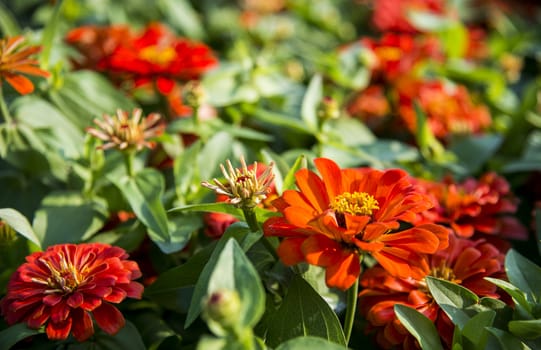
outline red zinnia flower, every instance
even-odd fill
[[[186,81],[199,78],[201,74],[216,64],[217,62],[210,49],[206,45],[183,38],[178,38],[164,25],[157,23],[149,24],[144,32],[130,40],[122,42],[111,55],[109,59],[109,68],[113,71],[128,73],[134,76],[136,86],[155,81],[159,91],[163,94],[170,92],[174,85],[175,80]]]
[[[432,253],[447,245],[447,230],[441,226],[430,224],[421,225],[400,231],[400,221],[411,222],[418,213],[428,208],[432,205],[426,196],[416,192],[404,171],[397,169],[382,171],[368,168],[362,169],[341,169],[332,160],[320,158],[314,161],[321,177],[307,169],[301,169],[296,174],[296,181],[299,191],[287,190],[273,203],[284,216],[268,219],[264,225],[265,234],[284,237],[278,249],[278,254],[286,265],[292,265],[304,261],[308,263],[326,268],[326,281],[328,286],[344,290],[349,288],[360,275],[360,256],[368,252],[383,266],[394,275],[403,276],[419,276],[426,264],[423,253]]]
[[[363,288],[359,295],[359,311],[370,323],[370,329],[375,331],[377,344],[385,349],[394,349],[398,348],[411,349],[419,348],[417,343],[396,317],[394,310],[394,304],[401,304],[409,306],[422,313],[434,322],[445,345],[450,348],[452,341],[454,325],[433,299],[426,285],[424,276],[431,276],[447,280],[464,286],[479,296],[499,298],[497,287],[483,277],[504,278],[504,260],[505,254],[489,243],[481,239],[476,241],[449,236],[449,247],[434,254],[429,257],[429,265],[425,268],[423,277],[403,279],[391,275],[379,266],[368,269],[361,277],[360,283]]]
[[[379,30],[383,32],[390,31],[409,33],[416,33],[417,29],[413,27],[408,18],[408,13],[411,11],[421,11],[430,12],[436,14],[442,14],[445,10],[445,1],[441,0],[375,0],[373,3],[374,9],[372,19],[374,26]]]
[[[416,180],[420,188],[432,196],[437,203],[435,207],[420,214],[421,222],[434,222],[446,225],[452,228],[456,235],[463,237],[470,237],[476,233],[493,235],[508,239],[527,239],[527,230],[513,215],[517,210],[518,200],[513,194],[507,181],[495,173],[491,172],[483,175],[479,179],[469,178],[458,184],[450,176],[441,182],[436,182],[424,180]]]
[[[108,334],[115,334],[124,326],[125,320],[120,311],[110,303],[119,303],[127,297],[140,299],[144,288],[140,283],[132,281],[142,275],[136,262],[126,260],[128,256],[123,249],[100,243],[90,243],[88,244],[62,244],[51,246],[45,251],[32,253],[12,276],[7,288],[7,294],[0,303],[1,311],[9,324],[24,322],[31,328],[39,328],[46,325],[46,332],[49,339],[58,340],[66,339],[71,332],[78,341],[84,341],[94,334],[92,317],[100,328]]]
[[[48,77],[49,73],[39,68],[38,61],[30,57],[42,49],[38,46],[34,46],[24,47],[24,42],[25,38],[22,36],[0,39],[0,78],[5,79],[19,94],[28,94],[34,91],[34,84],[26,77],[22,74],[41,76],[42,77]],[[0,79],[0,84],[3,82]]]
[[[477,134],[491,125],[491,117],[488,109],[483,105],[474,104],[467,89],[463,86],[437,80],[433,81],[426,81],[404,78],[397,82],[396,88],[399,95],[399,105],[398,110],[400,117],[411,132],[415,134],[417,127],[417,116],[413,105],[414,101],[418,102],[420,107],[426,115],[428,124],[434,135],[440,140],[444,140],[452,134]]]

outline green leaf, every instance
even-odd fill
[[[295,161],[295,162],[291,167],[289,171],[286,175],[284,179],[283,186],[281,190],[283,193],[283,191],[291,189],[295,189],[295,175],[297,171],[303,168],[307,168],[307,163],[306,156],[304,155],[300,155]]]
[[[502,330],[496,328],[490,327],[485,328],[496,338],[499,344],[503,350],[533,350],[519,339],[512,335]]]
[[[198,13],[194,9],[188,1],[182,0],[159,0],[156,4],[164,16],[171,25],[180,30],[189,38],[198,39],[203,39],[205,34],[203,25],[202,24]]]
[[[492,157],[502,143],[503,137],[498,134],[485,134],[483,135],[470,135],[456,139],[452,143],[449,148],[457,157],[460,164],[466,168],[467,168],[470,174],[476,173],[485,163],[488,160]]]
[[[397,317],[404,326],[418,341],[423,350],[436,350],[443,349],[438,332],[433,322],[424,315],[413,308],[399,304],[395,304],[394,310]]]
[[[301,337],[294,338],[280,344],[275,350],[304,350],[308,349],[313,350],[343,350],[348,348],[329,341],[322,338],[311,336],[303,336]]]
[[[110,350],[126,349],[135,350],[146,350],[146,347],[137,329],[130,321],[126,321],[126,325],[118,333],[113,336],[107,334],[103,332],[96,332],[91,349]]]
[[[3,34],[2,37],[12,37],[18,35],[21,31],[12,13],[10,13],[8,9],[0,2],[0,30]]]
[[[66,243],[77,243],[96,232],[102,227],[107,217],[104,207],[98,203],[87,199],[77,192],[53,192],[43,199],[41,206],[35,214],[33,224],[36,234],[40,239],[42,248],[55,244]]]
[[[529,302],[539,302],[539,298],[541,297],[541,267],[526,258],[513,249],[512,249],[506,254],[505,265],[506,273],[510,282],[526,294],[526,297]]]
[[[265,293],[261,281],[257,272],[235,239],[230,238],[221,251],[219,256],[208,281],[207,293],[204,298],[221,289],[236,290],[239,294],[241,302],[240,323],[244,328],[250,328],[254,327],[264,313],[265,305]]]
[[[227,132],[218,132],[209,139],[202,149],[198,157],[198,161],[197,165],[200,171],[200,178],[204,180],[209,180],[221,173],[220,170],[220,164],[225,163],[225,160],[231,155],[231,148],[233,141],[232,137]]]
[[[461,330],[471,317],[470,313],[465,308],[478,304],[478,296],[466,288],[454,283],[448,281],[428,276],[425,279],[432,295],[438,304],[446,313],[456,326],[457,325]]]
[[[4,208],[0,210],[0,219],[1,219],[17,232],[41,248],[41,243],[38,237],[34,231],[28,220],[22,214],[16,210],[11,208]]]
[[[340,345],[346,345],[344,334],[340,323],[335,313],[314,289],[300,275],[295,275],[279,308],[269,316],[266,326],[267,326],[266,338],[268,346],[275,347],[287,340],[302,336],[314,336],[323,338]]]
[[[233,216],[240,220],[242,220],[244,217],[241,209],[237,208],[230,203],[222,202],[216,202],[214,203],[208,203],[194,204],[177,207],[173,208],[168,211],[173,212],[214,212],[228,214]]]
[[[524,292],[514,285],[506,281],[488,277],[485,277],[486,280],[494,284],[508,293],[513,299],[515,303],[523,307],[527,312],[531,313],[532,307],[527,299],[525,292]]]
[[[112,175],[108,177],[122,193],[139,220],[148,228],[149,238],[158,245],[163,252],[167,254],[181,250],[184,246],[187,238],[183,235],[179,236],[173,236],[169,226],[165,209],[161,200],[164,190],[165,184],[161,173],[154,169],[150,168],[145,168],[133,177],[123,176],[118,178]]]
[[[41,54],[39,55],[40,65],[46,69],[48,69],[50,66],[49,62],[51,51],[53,47],[59,24],[61,20],[62,5],[66,2],[65,1],[61,1],[56,4],[51,17],[48,21],[43,31],[42,40],[41,44],[42,48]]]
[[[307,90],[302,102],[301,112],[301,116],[303,120],[306,124],[308,128],[313,131],[317,130],[319,122],[318,113],[319,106],[323,98],[323,92],[322,79],[321,75],[317,74],[312,77],[309,83]]]
[[[246,226],[238,231],[237,226],[231,225],[220,239],[214,249],[210,257],[206,258],[206,263],[201,272],[197,276],[197,282],[194,289],[192,298],[184,326],[184,328],[188,328],[201,313],[202,309],[201,302],[208,293],[208,288],[211,275],[216,265],[221,252],[231,237],[241,242],[246,234]],[[171,285],[167,282],[164,282],[165,285]],[[175,276],[176,274],[180,271],[176,271]]]
[[[44,332],[43,328],[37,330],[28,328],[25,323],[19,323],[0,331],[0,350],[8,350],[12,348],[16,343],[28,337],[39,334]]]
[[[496,316],[496,312],[492,310],[488,310],[479,313],[472,317],[464,326],[462,332],[462,345],[465,350],[485,349],[486,341],[487,343],[488,334],[486,328],[492,326],[494,322]]]
[[[535,339],[541,337],[541,319],[536,319],[534,320],[514,320],[509,322],[508,327],[509,331],[514,335],[521,338],[528,339]]]

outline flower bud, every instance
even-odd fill
[[[203,309],[203,316],[211,330],[218,335],[224,335],[233,331],[238,328],[237,326],[240,320],[241,301],[238,292],[234,290],[224,289],[219,289],[210,294],[204,302]]]

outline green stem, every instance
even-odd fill
[[[259,224],[258,224],[255,212],[252,208],[243,208],[243,213],[246,221],[249,227],[252,232],[256,232],[260,230]],[[261,241],[268,252],[272,255],[275,260],[278,260],[279,258],[274,247],[267,238],[268,237],[262,236]]]
[[[3,93],[2,85],[0,82],[0,109],[3,120],[9,125],[13,125],[13,119],[10,113],[4,98]]]
[[[346,340],[346,344],[349,344],[349,342],[351,335],[355,316],[357,303],[359,279],[356,277],[354,284],[348,289],[347,294],[347,306],[344,324],[344,327],[343,327]]]
[[[133,177],[134,173],[134,168],[135,152],[133,151],[124,151],[124,157],[126,168],[127,173],[129,177]]]

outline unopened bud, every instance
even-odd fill
[[[203,103],[205,96],[204,89],[199,81],[192,80],[187,83],[184,88],[185,92],[185,100],[187,105],[193,108],[199,108]]]
[[[4,222],[0,220],[0,245],[8,246],[10,245],[18,239],[17,235],[14,229],[10,226]]]
[[[236,290],[223,289],[215,291],[204,301],[203,316],[206,320],[209,327],[214,333],[221,334],[235,330],[240,318],[241,303],[239,294]]]
[[[318,110],[318,115],[321,119],[326,120],[331,119],[335,119],[339,118],[340,114],[340,109],[338,104],[336,100],[330,97],[324,97],[320,103]]]

